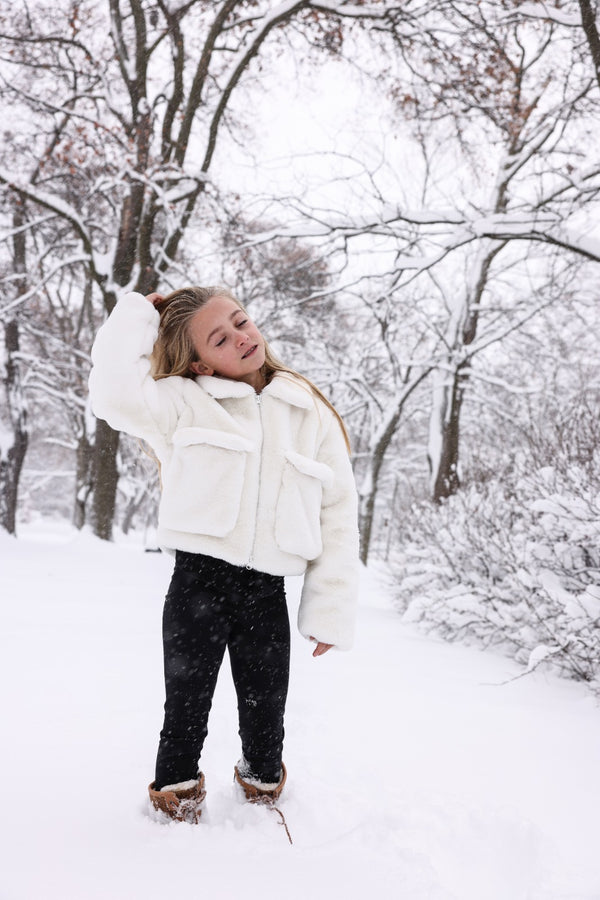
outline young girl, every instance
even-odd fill
[[[162,490],[159,511],[159,543],[175,555],[175,566],[164,607],[163,631],[166,702],[154,780],[148,789],[153,806],[175,819],[197,822],[205,795],[204,776],[198,768],[219,668],[227,647],[237,696],[242,755],[233,773],[250,801],[275,802],[287,777],[282,755],[289,662],[289,627],[283,576],[305,574],[297,627],[315,645],[314,657],[334,648],[350,649],[353,634],[358,568],[356,492],[349,459],[347,435],[339,415],[314,384],[276,360],[262,336],[241,305],[226,289],[191,287],[166,295],[129,293],[120,300],[97,336],[92,352],[90,391],[94,413],[114,427],[146,440],[160,463]]]

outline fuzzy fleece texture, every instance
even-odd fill
[[[280,769],[280,776],[277,782],[263,782],[253,776],[250,768],[243,755],[237,763],[236,767],[241,778],[247,783],[263,791],[272,791],[276,789],[281,782],[283,772]]]
[[[146,440],[161,463],[162,490],[157,537],[164,548],[205,554],[273,575],[305,575],[298,620],[300,633],[344,650],[351,648],[353,640],[358,579],[357,495],[351,466],[339,424],[329,409],[292,375],[277,374],[259,396],[247,383],[207,375],[193,379],[174,376],[156,381],[151,376],[149,359],[158,332],[159,314],[141,294],[132,293],[124,295],[99,331],[92,352],[93,367],[89,383],[93,412],[116,429]]]
[[[160,792],[173,792],[190,790],[196,786],[199,782],[199,779],[194,779],[170,785],[166,785],[160,788]]]

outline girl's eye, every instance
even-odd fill
[[[215,346],[218,347],[224,344],[226,339],[223,337],[217,342]]]
[[[236,327],[241,327],[248,323],[248,319],[243,319],[245,320],[241,320],[236,323]]]

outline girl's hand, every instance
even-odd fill
[[[315,638],[311,636],[311,640],[316,642],[318,644],[313,652],[313,657],[317,657],[322,655],[332,648],[334,645],[321,642],[317,642]]]
[[[164,299],[164,295],[154,292],[146,295],[146,299],[154,306],[158,302],[162,301]]]

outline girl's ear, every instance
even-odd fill
[[[214,372],[214,370],[207,366],[201,361],[197,361],[190,364],[190,369],[194,374],[199,375],[212,375]]]

